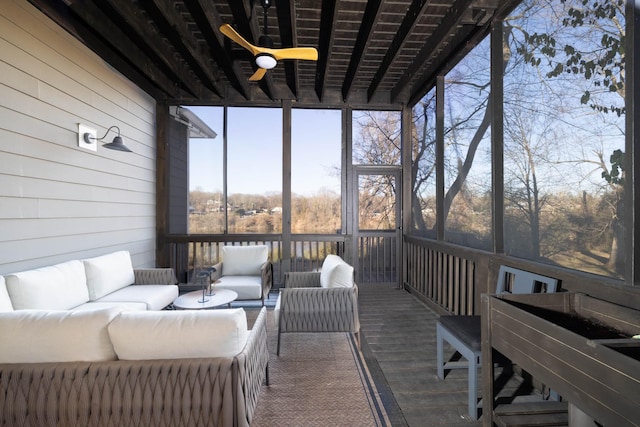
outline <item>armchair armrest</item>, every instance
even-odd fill
[[[284,276],[284,288],[316,288],[320,287],[320,272],[287,272]]]
[[[261,276],[262,290],[263,300],[268,297],[268,296],[273,284],[273,266],[271,262],[267,260],[261,267]]]
[[[175,285],[177,281],[173,268],[141,268],[139,269],[134,269],[134,284],[137,285],[159,284],[168,285]]]
[[[214,265],[213,264],[213,268],[215,269],[215,271],[212,276],[212,280],[216,280],[222,277],[223,262],[222,261]]]

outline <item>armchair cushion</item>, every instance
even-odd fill
[[[268,247],[265,245],[256,245],[252,246],[223,246],[222,251],[222,275],[255,275],[260,276],[262,265],[268,261]]]
[[[41,268],[10,274],[5,277],[7,290],[14,310],[36,309],[67,310],[89,301],[89,297],[83,263],[77,260],[66,262]]]
[[[87,286],[89,290],[89,296],[92,301],[99,299],[110,293],[134,283],[135,279],[130,255],[128,251],[117,251],[109,254],[83,260],[86,273]]]
[[[243,350],[249,335],[245,310],[241,308],[236,309],[168,311],[123,312],[110,323],[108,330],[114,349],[119,359],[132,360],[219,357],[233,357]]]
[[[248,300],[261,299],[262,297],[261,276],[233,276],[223,276],[216,281],[214,288],[234,290],[238,295],[237,300]]]

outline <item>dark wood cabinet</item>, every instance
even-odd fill
[[[495,409],[494,371],[494,356],[496,350],[537,379],[561,395],[563,400],[605,426],[640,426],[640,340],[631,337],[640,333],[640,311],[610,303],[577,293],[557,293],[533,295],[482,296],[482,362],[484,426],[492,426],[504,411]]]

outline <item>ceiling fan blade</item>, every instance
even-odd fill
[[[295,48],[270,49],[269,53],[271,53],[277,60],[290,59],[310,60],[317,61],[318,59],[318,53],[316,49],[311,47],[299,47]]]
[[[246,40],[238,33],[235,30],[230,24],[224,24],[219,27],[220,32],[226,36],[252,53],[254,56],[262,51],[262,49],[258,47],[253,45]]]
[[[255,72],[249,79],[249,81],[258,81],[262,79],[265,75],[267,71],[267,70],[262,68],[258,68]]]

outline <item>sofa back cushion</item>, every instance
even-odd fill
[[[79,260],[73,260],[51,266],[10,274],[5,276],[7,290],[15,310],[33,309],[67,310],[89,301],[84,265]]]
[[[0,312],[13,311],[13,306],[7,290],[4,277],[0,275]]]
[[[348,264],[340,257],[336,255],[328,254],[323,262],[320,274],[320,283],[321,287],[329,288],[330,287],[353,287],[353,276],[354,270],[352,266]]]
[[[223,268],[222,275],[260,275],[262,266],[268,259],[268,247],[265,245],[254,245],[252,246],[223,246],[222,251]]]
[[[11,312],[0,313],[0,335],[2,342],[0,349],[0,363],[29,363],[115,360],[116,356],[108,335],[107,326],[118,314],[122,310],[115,308],[87,311],[18,310]]]
[[[235,309],[167,311],[123,312],[109,325],[108,330],[115,352],[120,360],[138,360],[218,357],[231,357],[241,352],[245,345],[248,337],[246,314],[242,308]]]
[[[130,255],[128,251],[119,251],[114,253],[83,260],[86,272],[87,285],[90,299],[92,301],[99,299],[108,294],[125,287],[134,283],[135,279]]]

